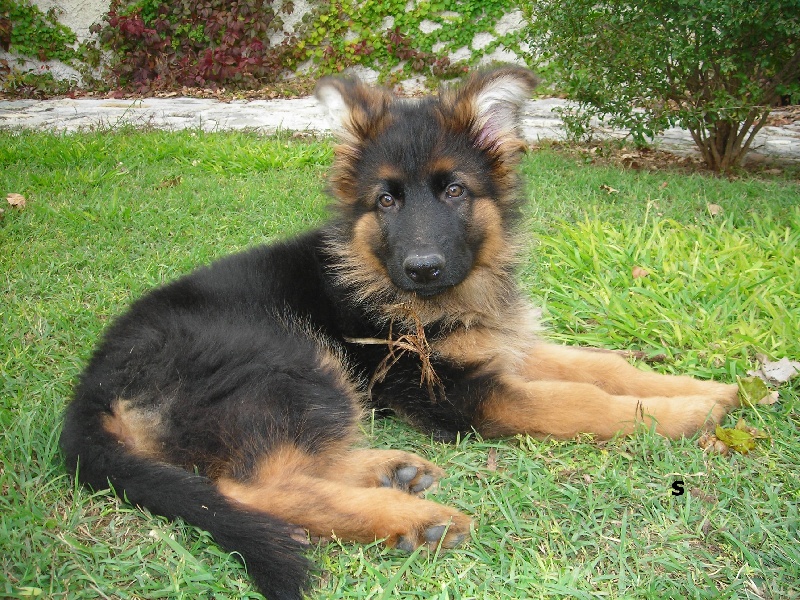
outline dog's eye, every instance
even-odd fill
[[[379,196],[378,201],[378,205],[383,208],[390,208],[394,206],[396,202],[394,197],[390,194],[386,193]]]
[[[461,197],[464,193],[464,189],[461,185],[453,183],[448,186],[445,191],[446,195],[450,198],[457,198]]]

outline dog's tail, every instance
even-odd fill
[[[99,416],[83,409],[78,400],[68,407],[60,442],[68,467],[81,482],[99,490],[111,486],[117,495],[131,503],[171,519],[179,518],[210,533],[220,546],[241,556],[249,574],[263,594],[270,600],[299,600],[306,585],[309,563],[301,553],[303,545],[291,537],[292,528],[287,524],[266,514],[243,509],[225,498],[208,478],[191,473],[179,467],[132,454],[102,427]]]

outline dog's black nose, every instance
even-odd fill
[[[403,264],[405,272],[409,279],[415,283],[422,284],[430,283],[438,279],[441,274],[445,264],[444,257],[438,254],[429,254],[425,255],[415,255],[407,257]]]

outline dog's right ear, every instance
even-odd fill
[[[327,109],[329,121],[334,132],[343,142],[353,144],[374,138],[383,131],[388,123],[389,107],[393,97],[387,90],[366,85],[356,78],[350,77],[325,77],[318,82],[315,92],[316,99]]]

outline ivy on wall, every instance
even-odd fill
[[[44,62],[56,60],[72,67],[81,75],[85,86],[95,86],[99,83],[96,78],[97,70],[101,63],[101,52],[94,41],[77,42],[77,37],[74,32],[58,21],[58,13],[52,8],[45,13],[29,0],[0,0],[0,47],[16,56],[27,57]],[[75,88],[78,82],[73,79],[57,79],[45,65],[34,71],[20,68],[14,59],[1,59],[0,64],[0,92],[31,97],[66,94]]]
[[[518,34],[497,35],[494,28],[505,14],[518,7],[517,0],[318,0],[289,34],[284,31],[284,20],[296,11],[292,0],[112,0],[106,19],[92,28],[107,55],[108,85],[146,92],[178,86],[248,88],[278,80],[289,73],[306,72],[312,76],[339,72],[355,64],[374,70],[383,83],[394,83],[420,74],[434,81],[460,75],[484,57],[502,46],[523,57]],[[44,15],[27,0],[0,0],[0,14],[9,13],[12,21],[12,51],[41,58],[75,59],[75,36],[50,13]],[[472,47],[477,34],[488,33],[481,48]],[[463,57],[455,62],[450,57],[454,52]]]
[[[342,0],[328,4],[306,15],[299,31],[298,49],[301,57],[310,61],[323,73],[338,72],[351,65],[361,65],[376,70],[383,81],[402,79],[418,74],[444,78],[460,75],[483,56],[489,54],[502,45],[521,56],[517,35],[497,38],[478,51],[470,46],[478,33],[492,33],[501,18],[516,6],[507,0],[376,0]],[[466,58],[456,63],[451,62],[449,55],[466,48]]]
[[[59,23],[56,12],[51,8],[46,14],[27,0],[0,0],[0,19],[4,22],[3,35],[6,40],[7,50],[22,55],[31,56],[43,61],[57,59],[66,62],[76,57],[74,47],[76,43],[76,36],[70,29]]]

